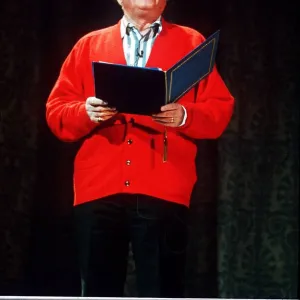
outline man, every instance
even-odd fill
[[[195,163],[196,148],[195,139],[215,139],[221,135],[231,118],[234,101],[216,69],[195,88],[182,97],[178,103],[163,106],[160,113],[150,116],[131,115],[118,113],[115,109],[107,106],[104,99],[95,99],[91,61],[98,61],[166,69],[170,67],[204,40],[201,34],[192,29],[168,23],[161,16],[166,5],[166,0],[118,0],[124,12],[124,17],[114,26],[90,33],[79,40],[70,53],[63,65],[58,79],[49,97],[46,108],[47,121],[52,131],[59,139],[69,142],[81,140],[81,146],[76,156],[74,166],[74,202],[79,241],[79,249],[83,296],[122,296],[126,272],[128,245],[131,241],[136,268],[138,293],[140,297],[182,297],[184,290],[184,271],[187,240],[186,230],[187,216],[191,193],[196,180]],[[167,150],[166,162],[162,159]],[[132,87],[134,93],[134,81]]]

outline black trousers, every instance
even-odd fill
[[[138,297],[184,297],[184,275],[187,240],[187,218],[188,208],[182,205],[172,203],[162,200],[142,195],[119,194],[84,204],[75,207],[75,216],[78,240],[79,260],[81,270],[82,296],[107,297],[122,297],[126,278],[126,271],[129,242],[131,242],[136,269]]]

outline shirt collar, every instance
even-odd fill
[[[121,34],[121,38],[123,39],[126,33],[126,30],[127,26],[132,26],[133,28],[133,25],[129,22],[125,16],[123,16],[121,20],[121,24],[120,28]],[[161,32],[162,28],[162,20],[161,15],[156,21],[151,24],[151,26],[157,23],[158,25],[159,23],[159,29],[157,34],[159,34]]]

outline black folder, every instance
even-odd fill
[[[139,67],[101,62],[92,62],[95,90],[95,96],[107,102],[109,107],[115,107],[119,113],[123,113],[149,115],[160,112],[161,106],[170,103],[175,102],[179,99],[205,77],[210,74],[214,66],[219,38],[219,31],[217,31],[184,57],[168,70],[165,71],[160,69]]]

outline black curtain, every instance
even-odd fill
[[[297,298],[298,289],[299,216],[298,212],[299,180],[299,116],[297,90],[298,34],[296,30],[297,10],[292,4],[253,0],[245,2],[234,0],[220,1],[170,0],[165,15],[167,20],[193,27],[207,36],[220,28],[221,34],[217,63],[221,74],[236,99],[235,114],[222,138],[215,141],[203,140],[198,142],[199,152],[197,158],[198,181],[193,194],[191,207],[190,238],[187,271],[187,297],[255,298]],[[0,60],[0,85],[1,89],[0,102],[0,294],[76,296],[79,292],[79,280],[72,224],[72,161],[78,145],[59,142],[50,132],[45,122],[45,102],[56,79],[62,62],[76,41],[87,32],[113,24],[123,15],[114,0],[62,0],[7,0],[0,3]],[[127,296],[136,296],[134,264],[130,253],[126,291]]]

